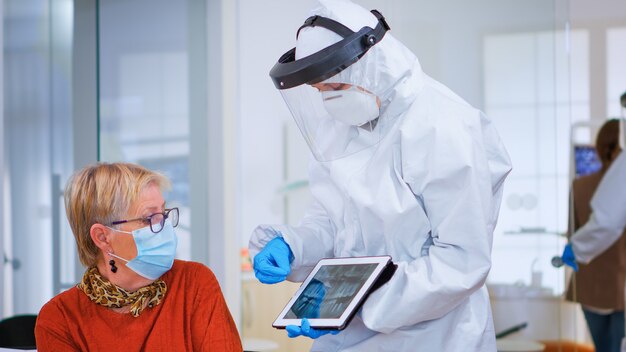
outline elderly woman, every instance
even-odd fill
[[[167,208],[161,190],[170,184],[164,176],[137,165],[124,163],[101,164],[87,167],[74,175],[68,183],[65,193],[66,213],[76,241],[81,262],[88,268],[78,285],[56,296],[43,307],[39,315],[35,331],[38,351],[184,351],[241,351],[242,347],[237,330],[226,304],[215,276],[205,265],[175,259],[177,240],[174,230],[178,223],[179,209]]]

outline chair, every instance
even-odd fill
[[[0,347],[19,349],[36,349],[35,334],[35,326],[37,315],[17,315],[0,321]]]

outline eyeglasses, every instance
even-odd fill
[[[159,233],[163,229],[164,225],[166,219],[170,219],[172,226],[175,227],[178,225],[179,219],[179,210],[176,206],[175,208],[167,209],[162,212],[154,213],[149,216],[142,218],[138,218],[111,222],[110,226],[126,223],[134,221],[142,221],[147,224],[149,224],[150,228],[153,233]]]

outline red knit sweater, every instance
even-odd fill
[[[53,351],[243,351],[238,333],[214,274],[205,266],[199,263],[176,260],[171,270],[162,276],[168,288],[166,295],[158,306],[151,308],[145,308],[139,317],[135,318],[130,314],[121,314],[94,303],[80,290],[74,287],[56,296],[41,309],[38,317],[35,331],[38,352]]]

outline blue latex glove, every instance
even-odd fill
[[[306,336],[312,339],[316,339],[322,336],[327,334],[331,334],[335,335],[339,333],[339,330],[320,330],[311,328],[310,323],[307,318],[303,318],[301,322],[301,326],[291,325],[286,326],[286,329],[290,338],[294,338],[300,336]]]
[[[571,267],[576,273],[578,270],[578,266],[576,262],[576,260],[572,247],[570,243],[567,243],[565,247],[563,253],[561,257],[563,261],[563,263]]]
[[[276,237],[266,244],[264,248],[254,257],[254,262],[253,264],[255,275],[260,282],[267,284],[274,284],[284,281],[290,272],[290,264],[294,259],[292,251],[282,237]]]

